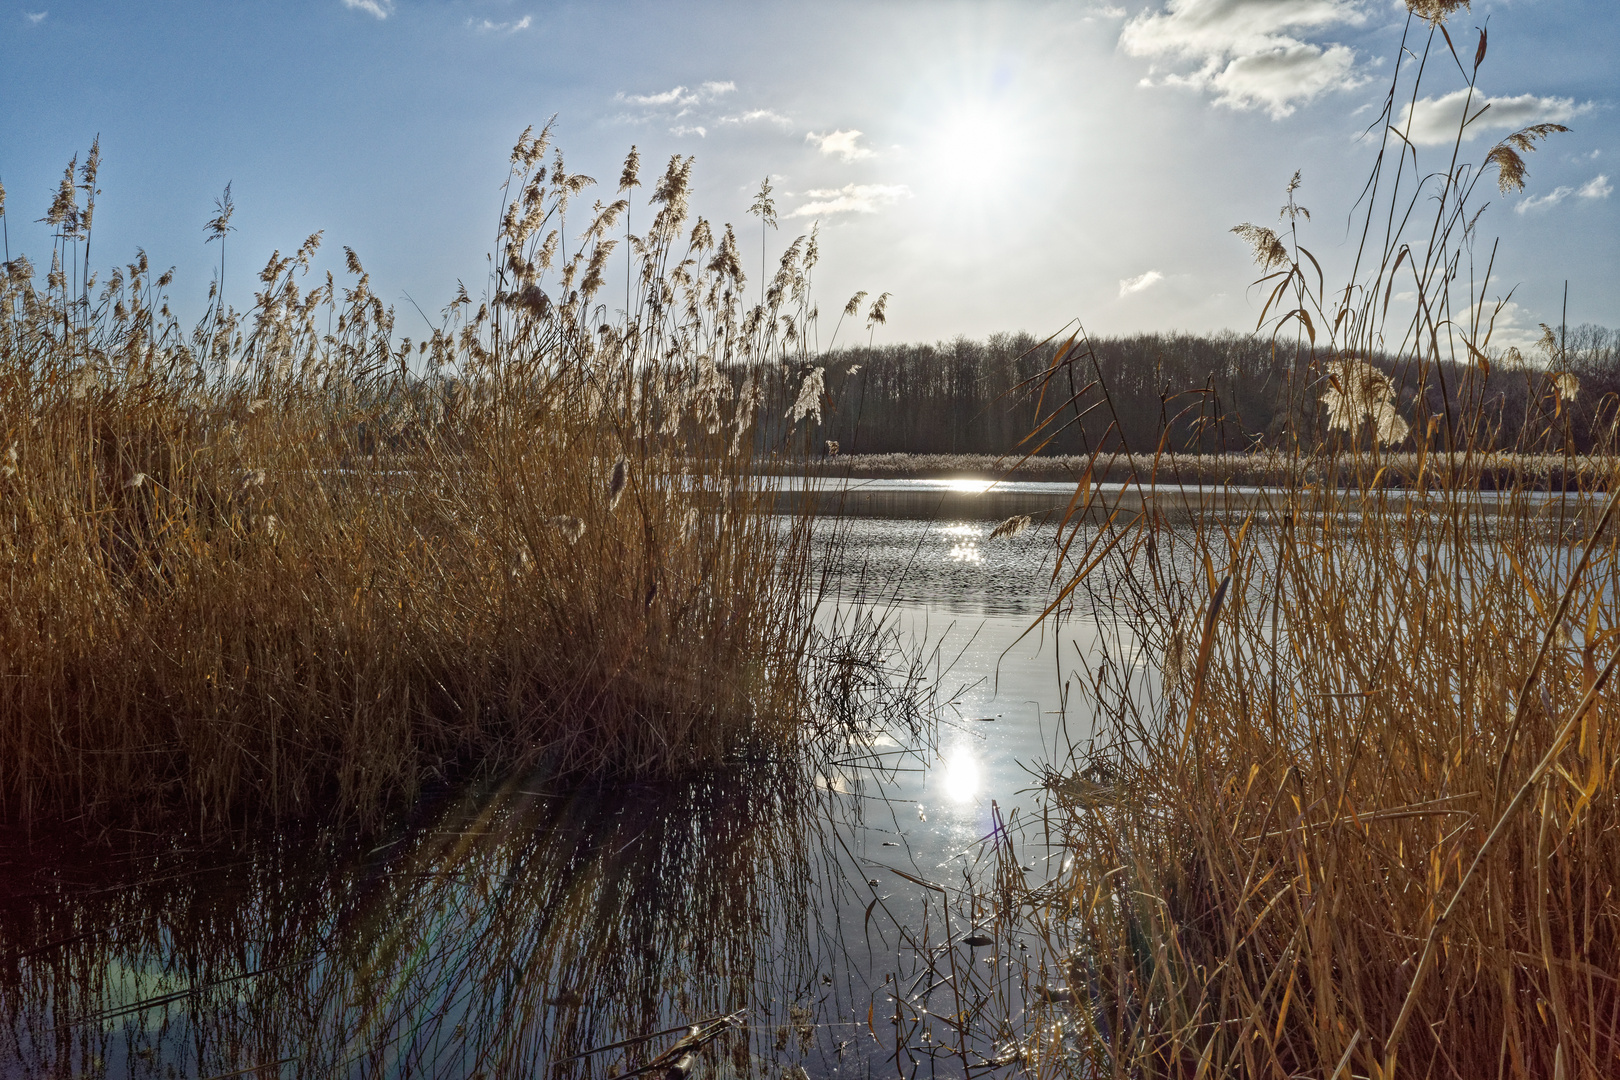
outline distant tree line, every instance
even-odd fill
[[[758,438],[767,448],[793,439],[819,454],[833,441],[842,453],[1010,453],[1039,445],[1043,454],[1083,454],[1107,440],[1135,451],[1226,452],[1314,443],[1330,435],[1321,399],[1331,385],[1329,357],[1304,344],[1224,331],[1216,334],[1141,334],[1079,341],[1055,368],[1062,341],[1041,343],[1027,334],[843,349],[766,373]],[[1512,349],[1483,361],[1458,356],[1420,371],[1414,362],[1377,355],[1363,358],[1391,378],[1398,411],[1414,428],[1433,419],[1461,439],[1465,418],[1483,419],[1478,444],[1508,449],[1552,418],[1575,451],[1587,452],[1611,440],[1620,393],[1620,333],[1587,323],[1545,340],[1527,360]],[[822,369],[821,412],[790,423],[786,417],[815,369]],[[1573,399],[1559,392],[1556,375],[1571,373],[1579,384]]]

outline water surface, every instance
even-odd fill
[[[1065,695],[1097,635],[1121,628],[1087,619],[1036,625],[1051,599],[1055,528],[1040,523],[1018,537],[990,539],[993,521],[851,518],[821,531],[828,587],[819,618],[824,629],[877,619],[894,636],[883,666],[850,671],[860,706],[887,709],[861,740],[812,763],[738,763],[693,783],[565,793],[523,777],[440,801],[379,844],[259,837],[233,850],[191,851],[183,838],[147,839],[113,855],[9,842],[0,860],[0,1072],[10,1075],[184,1076],[614,1076],[645,1067],[695,1023],[706,1038],[697,1072],[717,1076],[778,1075],[796,1065],[817,1076],[905,1074],[983,1064],[1020,1025],[1032,945],[985,904],[998,858],[1015,860],[1036,884],[1062,859],[1041,828],[1040,766],[1089,736],[1085,718],[1065,713]],[[913,730],[902,705],[928,707],[935,723]]]

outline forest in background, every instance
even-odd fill
[[[936,343],[848,347],[773,370],[767,380],[758,437],[769,448],[804,439],[816,454],[833,441],[843,454],[1004,454],[1031,449],[1023,440],[1057,407],[1068,411],[1045,431],[1061,428],[1041,450],[1042,455],[1081,454],[1098,445],[1116,419],[1126,448],[1140,454],[1162,447],[1180,453],[1222,453],[1285,448],[1293,436],[1309,447],[1328,436],[1326,411],[1319,402],[1329,385],[1327,355],[1302,343],[1274,342],[1263,336],[1224,332],[1214,334],[1158,333],[1088,339],[1071,362],[1043,379],[1062,343],[1009,334]],[[1459,358],[1421,372],[1377,355],[1365,358],[1389,375],[1397,388],[1397,409],[1414,426],[1428,418],[1474,414],[1462,404],[1479,398],[1495,430],[1487,441],[1497,449],[1511,449],[1531,418],[1567,414],[1573,451],[1585,453],[1603,440],[1620,404],[1620,332],[1587,323],[1555,334],[1527,358],[1510,349],[1484,364]],[[822,368],[821,417],[787,418],[810,374]],[[1573,401],[1560,399],[1554,375],[1574,373],[1580,385]],[[1083,397],[1079,423],[1065,402],[1096,382]]]

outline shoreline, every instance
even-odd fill
[[[1094,484],[1118,484],[1132,481],[1164,487],[1287,487],[1293,484],[1314,485],[1331,477],[1339,487],[1357,487],[1357,473],[1365,474],[1370,488],[1409,489],[1421,476],[1430,487],[1450,486],[1442,477],[1448,470],[1444,451],[1347,454],[1262,452],[1209,455],[1179,454],[1099,454],[1095,458],[1073,455],[1028,458],[982,454],[867,454],[824,456],[808,461],[759,459],[754,473],[764,476],[807,475],[830,479],[941,479],[1076,482],[1090,470]],[[1619,460],[1614,455],[1489,454],[1453,454],[1456,468],[1475,473],[1479,490],[1604,491]]]

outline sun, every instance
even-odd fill
[[[1002,214],[1027,203],[1023,197],[1036,185],[1043,153],[1043,116],[1050,116],[1051,109],[1018,74],[1018,65],[1010,61],[966,62],[951,71],[941,70],[917,87],[909,106],[916,158],[912,186],[918,196],[933,203],[936,212],[950,216],[958,226],[992,226]]]

